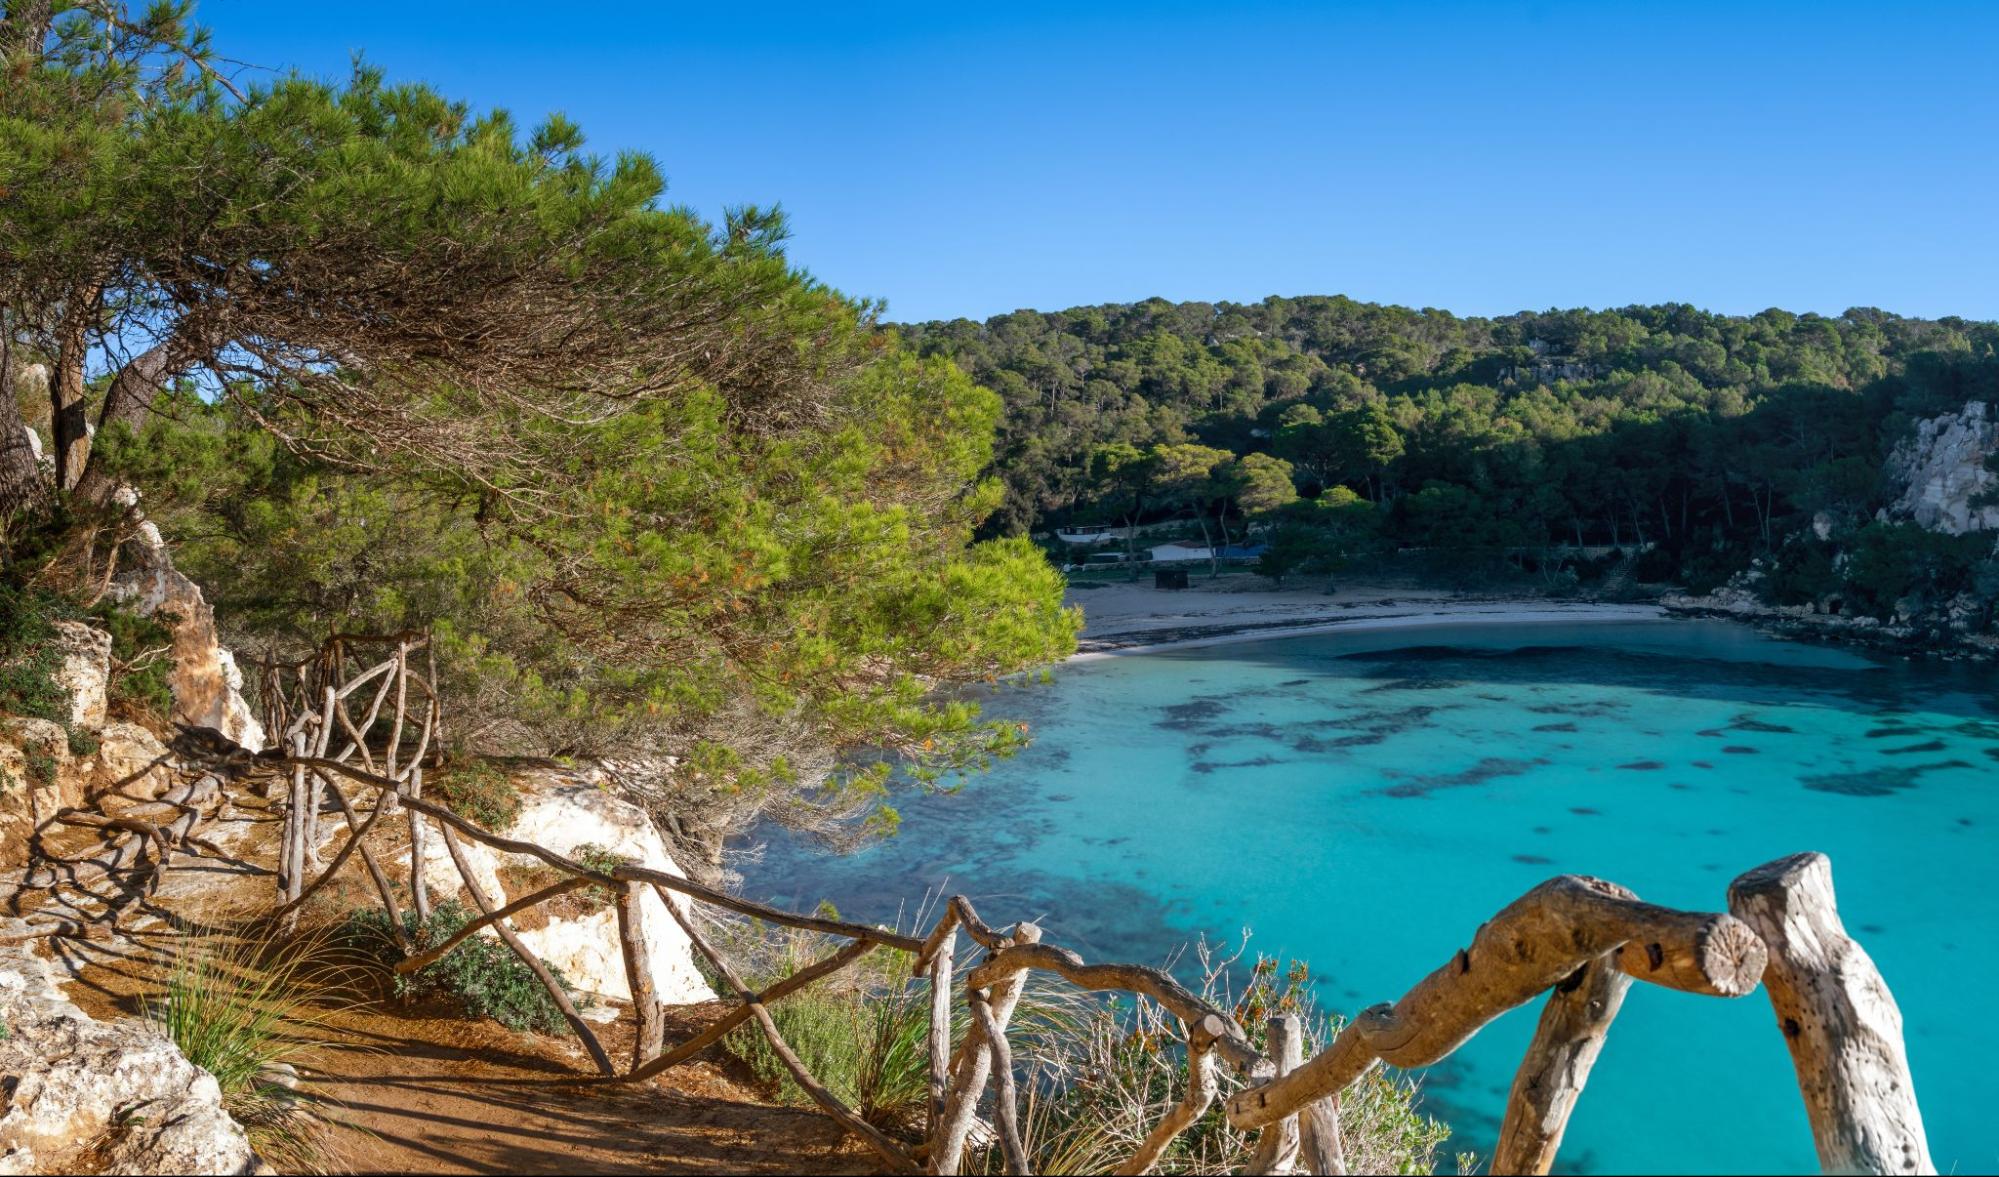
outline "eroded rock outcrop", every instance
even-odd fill
[[[0,946],[0,1013],[8,1032],[0,1042],[0,1073],[6,1083],[6,1101],[0,1112],[0,1174],[79,1172],[126,1174],[249,1174],[261,1167],[242,1130],[224,1109],[216,1079],[193,1065],[154,1025],[138,1019],[103,1023],[88,1016],[61,992],[58,972],[27,943]]]
[[[521,813],[510,827],[495,832],[573,857],[584,847],[685,878],[645,810],[611,793],[611,779],[600,767],[515,767],[510,774],[521,792]],[[587,912],[565,912],[562,908],[514,921],[522,941],[578,990],[625,1002],[630,998],[613,907],[603,904]],[[715,995],[696,967],[691,943],[657,894],[648,890],[640,903],[640,931],[658,999],[669,1006],[711,1000]],[[472,871],[490,896],[515,900],[534,888],[526,882],[539,862],[531,857],[502,855],[468,840],[460,840]],[[459,895],[461,878],[439,838],[427,839],[422,870],[434,896]],[[677,909],[686,914],[685,900],[676,899]]]
[[[172,633],[174,668],[170,681],[176,721],[214,729],[252,752],[264,749],[267,738],[254,712],[242,695],[243,679],[232,653],[221,644],[212,610],[199,586],[173,567],[168,550],[151,523],[143,523],[139,538],[127,547],[137,558],[112,584],[111,594],[139,614],[160,619]]]
[[[1984,401],[1971,401],[1958,411],[1919,421],[1914,435],[1895,446],[1886,464],[1886,475],[1903,490],[1885,512],[1889,519],[1908,519],[1928,529],[1954,534],[1999,527],[1999,502],[1985,503],[1979,500],[1999,490],[1999,477],[1985,467],[1986,460],[1999,448],[1999,424]]]

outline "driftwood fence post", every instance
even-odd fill
[[[1257,1175],[1287,1173],[1298,1159],[1300,1144],[1298,1119],[1294,1114],[1262,1127],[1247,1173]],[[1302,1065],[1304,1040],[1303,1019],[1295,1014],[1273,1014],[1267,1021],[1270,1055],[1279,1078]]]
[[[665,1025],[654,984],[644,933],[641,899],[646,889],[639,882],[626,882],[618,892],[616,909],[618,929],[635,1023],[632,1068],[634,1072],[657,1057],[663,1048]]]
[[[1900,1012],[1888,987],[1866,952],[1846,934],[1837,909],[1829,858],[1809,852],[1777,860],[1741,875],[1729,887],[1729,909],[1755,929],[1770,949],[1764,982],[1798,1077],[1822,1169],[1828,1173],[1935,1174],[1907,1060]]]

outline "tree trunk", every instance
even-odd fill
[[[50,504],[51,488],[38,463],[12,387],[11,373],[0,372],[0,525],[17,513],[38,511]]]
[[[145,424],[154,401],[187,361],[176,358],[178,351],[171,339],[157,345],[128,362],[112,380],[99,421],[98,431],[120,424],[136,429]],[[89,503],[101,505],[109,501],[117,485],[104,469],[95,452],[89,452],[74,488],[76,495]]]
[[[53,456],[56,487],[65,491],[75,486],[81,477],[90,448],[90,437],[87,423],[85,372],[89,345],[88,328],[90,311],[96,306],[97,294],[93,290],[88,297],[74,300],[62,322],[54,374],[49,386],[52,416]]]

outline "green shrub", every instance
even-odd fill
[[[172,714],[171,676],[173,671],[171,615],[140,616],[106,601],[90,611],[93,618],[112,637],[113,670],[107,688],[107,704],[122,712],[163,718]]]
[[[396,995],[407,997],[447,996],[459,1002],[474,1017],[489,1017],[510,1029],[558,1033],[568,1027],[565,1018],[538,978],[509,948],[493,937],[474,934],[440,960],[411,974],[395,974]],[[372,908],[352,912],[339,930],[339,942],[387,965],[403,958],[385,914]],[[404,929],[421,953],[447,940],[475,917],[454,901],[434,906],[429,919],[419,924],[414,912],[403,912]],[[571,990],[559,970],[549,969],[566,991]]]
[[[506,830],[518,818],[521,806],[519,787],[511,776],[489,761],[469,760],[448,765],[425,779],[426,799],[433,797],[459,815],[491,831]]]
[[[622,855],[592,843],[584,843],[574,848],[569,854],[570,858],[588,869],[607,874],[619,867],[637,864],[639,860],[627,855]],[[595,883],[581,890],[580,894],[592,907],[599,907],[615,902],[616,896],[609,888]]]
[[[55,622],[67,618],[72,611],[64,600],[47,592],[0,582],[0,715],[47,720],[68,726],[73,701],[71,692],[56,680],[64,658]]]
[[[25,769],[31,782],[38,787],[50,788],[56,785],[59,769],[59,762],[49,748],[39,744],[23,748]]]

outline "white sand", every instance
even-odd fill
[[[1330,596],[1318,589],[1270,590],[1262,577],[1240,576],[1198,581],[1187,590],[1157,590],[1145,581],[1070,590],[1066,601],[1084,608],[1083,651],[1070,660],[1076,661],[1169,648],[1184,648],[1335,631],[1468,624],[1624,622],[1661,619],[1669,615],[1658,606],[1462,596],[1438,591],[1355,585]]]

